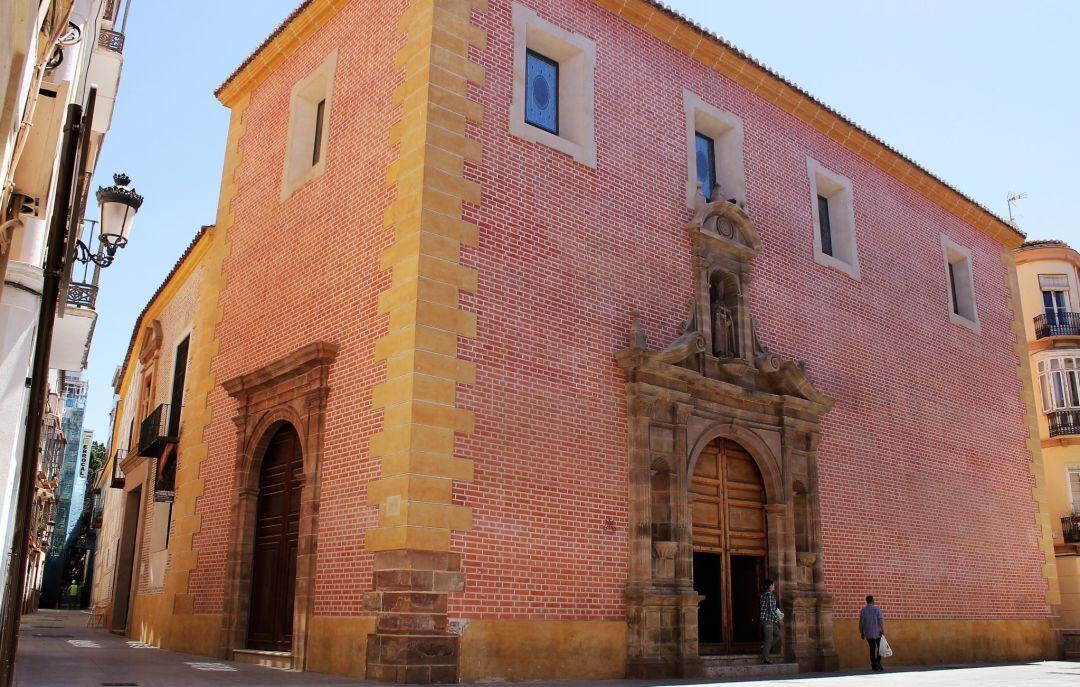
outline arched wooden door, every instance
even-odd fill
[[[254,544],[248,638],[248,648],[267,651],[291,652],[301,494],[303,482],[303,463],[299,437],[291,425],[285,424],[279,427],[269,442],[261,466]]]
[[[764,483],[753,459],[739,444],[719,438],[704,448],[697,461],[691,483],[694,555],[693,560],[694,588],[705,597],[699,607],[698,620],[700,653],[705,654],[747,653],[760,650],[761,632],[758,605],[767,570],[767,538]]]

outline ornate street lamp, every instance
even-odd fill
[[[135,216],[145,199],[132,188],[127,187],[132,181],[125,173],[113,174],[114,185],[107,188],[99,187],[96,194],[100,209],[100,221],[97,228],[100,246],[96,254],[80,239],[76,241],[76,259],[84,265],[92,262],[100,267],[107,267],[113,262],[117,249],[126,247]]]

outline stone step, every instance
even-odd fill
[[[772,677],[797,674],[799,670],[798,663],[785,663],[780,656],[771,657],[773,664],[763,664],[759,655],[729,655],[727,656],[708,656],[702,657],[704,677],[715,679],[757,678]]]
[[[238,662],[265,666],[277,668],[290,669],[292,666],[292,652],[262,651],[258,650],[242,649],[233,650],[232,660]]]

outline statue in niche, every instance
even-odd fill
[[[739,358],[735,332],[735,314],[726,302],[724,281],[722,276],[718,274],[713,276],[711,287],[711,307],[713,331],[713,343],[714,355],[719,358]]]

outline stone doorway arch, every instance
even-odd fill
[[[637,315],[631,314],[630,345],[615,356],[627,375],[630,483],[630,575],[625,594],[628,618],[628,672],[631,677],[699,676],[703,668],[699,654],[698,605],[702,599],[693,586],[693,532],[689,488],[695,462],[705,446],[721,437],[742,445],[753,458],[765,484],[769,575],[777,581],[780,603],[787,617],[784,627],[784,659],[798,662],[802,670],[835,670],[838,661],[832,642],[832,601],[824,586],[817,462],[820,420],[833,403],[813,387],[802,364],[777,357],[759,342],[749,310],[750,262],[762,248],[756,229],[740,206],[720,201],[700,206],[686,230],[691,240],[695,295],[680,336],[664,350],[651,350]],[[713,339],[726,331],[728,339],[717,347]],[[723,282],[723,304],[715,303]]]
[[[246,651],[250,608],[255,525],[261,468],[269,441],[283,424],[290,424],[298,436],[303,463],[292,631],[292,649],[277,662],[295,670],[305,670],[307,651],[307,633],[314,608],[314,591],[322,449],[329,371],[337,353],[337,346],[322,341],[304,347],[283,358],[250,373],[229,380],[222,386],[239,403],[233,420],[237,428],[237,439],[230,541],[226,564],[225,597],[220,655],[229,659],[238,651]]]

